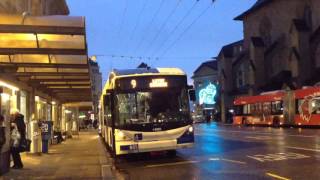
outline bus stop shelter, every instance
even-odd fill
[[[1,72],[14,77],[18,80],[24,82],[33,87],[35,87],[39,90],[56,98],[63,103],[81,101],[91,101],[91,89],[89,65],[88,61],[85,28],[85,21],[83,17],[56,16],[42,17],[28,17],[2,15],[0,18],[0,64]]]
[[[77,102],[88,102],[92,101],[90,69],[87,52],[87,48],[85,24],[85,19],[82,17],[60,16],[34,16],[0,15],[0,80],[5,82],[0,83],[0,89],[2,84],[6,84],[10,88],[9,83],[15,83],[15,89],[11,91],[14,98],[9,98],[10,101],[20,101],[16,92],[24,89],[28,89],[28,102],[25,103],[28,108],[28,119],[33,120],[38,107],[35,104],[37,93],[50,98],[47,99],[48,107],[52,108],[56,103],[63,104]],[[3,172],[8,168],[9,150],[9,143],[8,141],[2,146],[0,158],[0,168]],[[9,118],[9,110],[4,110],[0,103],[0,113]],[[13,106],[19,102],[10,102],[10,108],[17,108]],[[9,140],[9,128],[6,128],[5,134]],[[9,127],[8,118],[5,123],[0,126],[4,126]],[[31,132],[31,137],[36,136]],[[62,115],[64,110],[60,110]],[[35,128],[31,127],[32,132]],[[55,100],[54,104],[52,100]]]

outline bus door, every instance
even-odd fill
[[[107,93],[104,98],[104,110],[105,116],[104,114],[105,132],[105,140],[109,148],[113,149],[114,145],[113,139],[114,128],[114,124],[113,102],[112,94],[111,93]]]
[[[284,97],[283,106],[284,124],[294,125],[294,119],[296,111],[296,104],[295,100],[294,93],[293,91],[288,91],[285,95]]]

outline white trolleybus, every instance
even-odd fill
[[[100,102],[100,116],[101,134],[105,141],[109,150],[116,156],[121,155],[135,153],[159,151],[168,151],[169,154],[175,155],[176,149],[193,147],[194,141],[194,135],[192,121],[190,117],[188,89],[187,82],[187,76],[182,70],[173,68],[142,69],[114,70],[110,73],[109,78],[104,88]],[[194,91],[190,91],[190,98],[194,99]]]

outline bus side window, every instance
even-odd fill
[[[271,114],[271,103],[270,102],[266,102],[264,103],[263,104],[263,113],[266,114]]]
[[[320,97],[315,98],[312,102],[312,106],[313,112],[315,114],[320,114]]]
[[[105,118],[104,117],[105,123],[106,125],[111,126],[112,119],[111,104],[111,95],[106,95],[104,99]]]
[[[276,102],[272,102],[272,114],[275,115],[282,114],[283,112],[283,106],[282,101],[274,101]]]
[[[247,106],[247,110],[246,114],[249,115],[253,114],[252,113],[252,104],[247,104],[249,105],[245,105]]]
[[[301,99],[297,99],[296,102],[296,114],[299,114],[300,112],[300,107],[302,103],[303,100]]]
[[[244,112],[245,105],[238,105],[236,106],[235,107],[235,114],[239,116],[244,115],[245,115],[245,110]]]

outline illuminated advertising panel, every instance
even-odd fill
[[[216,100],[215,100],[217,93],[217,86],[215,85],[210,82],[201,86],[197,91],[197,95],[199,102],[200,105],[214,105],[216,104]]]

